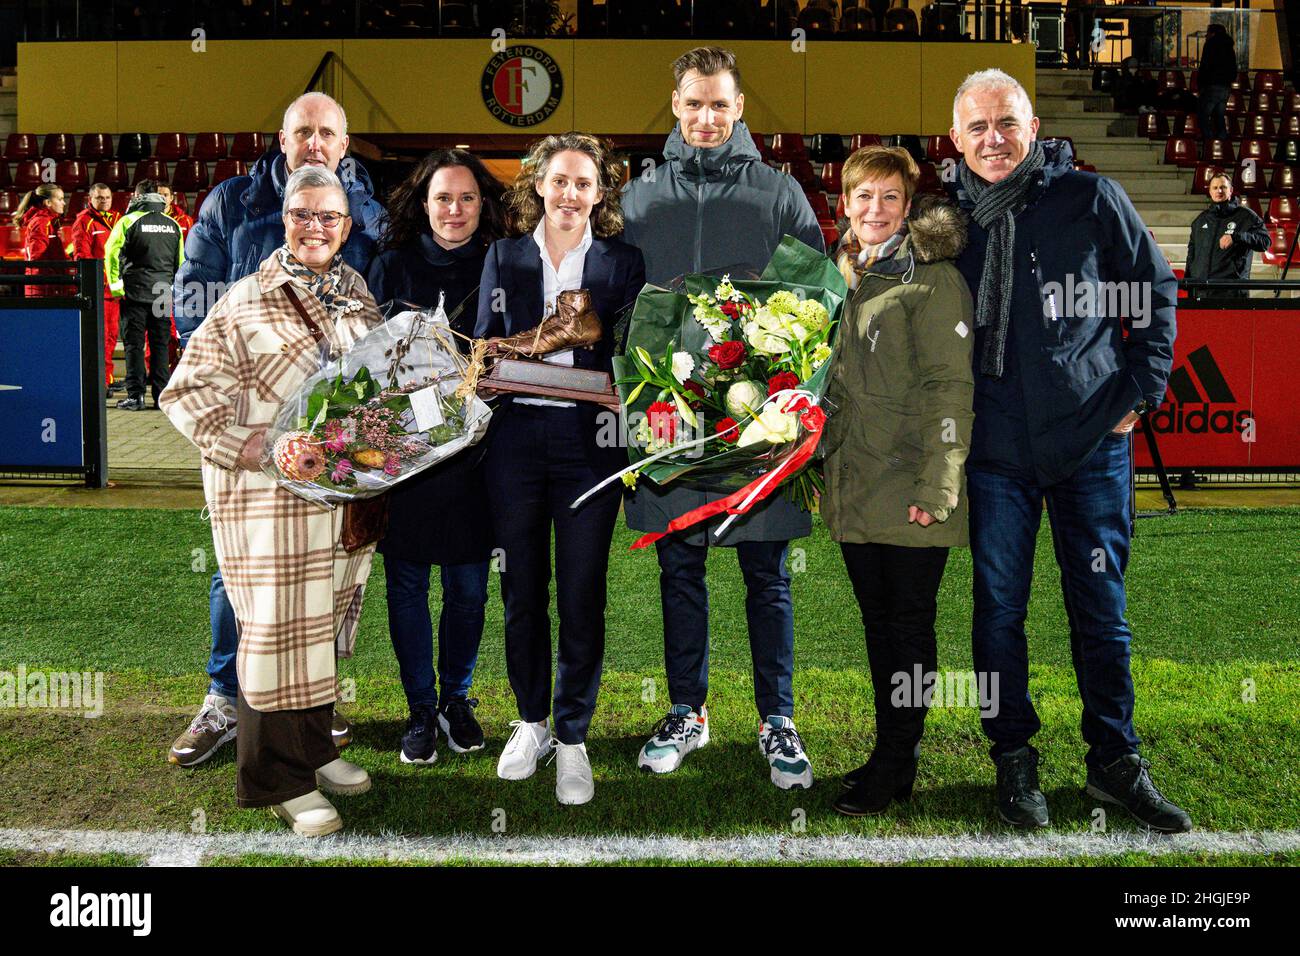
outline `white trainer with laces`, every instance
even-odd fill
[[[707,708],[702,705],[698,713],[688,705],[672,705],[668,713],[655,727],[651,737],[643,747],[638,757],[638,768],[656,773],[668,773],[677,769],[687,753],[704,746],[709,742]]]
[[[559,803],[569,805],[578,805],[588,803],[594,796],[594,783],[590,764],[584,743],[569,745],[557,741],[554,743],[556,751],[556,795]]]
[[[522,780],[532,776],[535,772],[539,761],[552,751],[552,741],[547,722],[531,723],[515,719],[509,723],[515,729],[505,746],[498,762],[497,772],[499,779]]]
[[[811,766],[792,719],[781,716],[769,716],[761,723],[759,736],[760,750],[769,762],[771,779],[778,788],[785,789],[799,788],[810,789],[813,783]]]

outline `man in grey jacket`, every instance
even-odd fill
[[[823,252],[822,233],[810,205],[794,179],[766,165],[741,118],[744,100],[734,54],[715,46],[691,49],[674,63],[672,109],[679,122],[668,137],[662,165],[635,176],[624,192],[625,240],[643,249],[648,282],[664,287],[685,273],[730,273],[735,279],[759,274],[786,233]],[[793,722],[793,614],[786,560],[789,540],[810,534],[811,517],[779,494],[734,524],[720,542],[713,539],[717,521],[657,540],[664,623],[666,671],[672,708],[656,727],[637,760],[640,767],[662,774],[677,769],[686,753],[708,742],[707,697],[709,640],[706,562],[709,543],[735,547],[747,591],[746,612],[754,668],[755,698],[760,718],[760,745],[769,762],[772,782],[783,789],[812,786],[812,770]],[[630,528],[661,533],[673,518],[723,495],[673,484],[663,489],[644,481],[624,507]]]

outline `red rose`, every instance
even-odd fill
[[[675,405],[665,402],[656,402],[651,404],[647,410],[647,417],[649,426],[653,439],[658,442],[673,444],[675,437],[677,414]]]
[[[726,301],[719,306],[720,310],[730,318],[734,320],[738,317],[740,311],[737,303],[732,301]]]
[[[719,369],[726,370],[736,368],[743,364],[747,356],[745,345],[738,341],[731,341],[711,346],[708,351],[708,357]]]
[[[773,395],[779,391],[797,388],[800,384],[798,376],[792,372],[787,371],[779,373],[768,380],[768,396]]]
[[[725,417],[717,422],[715,426],[715,435],[730,430],[729,434],[721,436],[723,441],[729,443],[735,444],[739,438],[739,430],[735,428],[736,424],[735,420],[730,417]]]
[[[707,398],[707,393],[705,387],[700,383],[694,380],[688,380],[683,384],[683,388],[702,399]],[[700,408],[701,402],[691,402],[689,407],[696,408]]]

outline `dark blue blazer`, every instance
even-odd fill
[[[530,233],[518,238],[499,240],[490,247],[483,268],[478,303],[478,316],[474,334],[476,338],[513,335],[536,327],[544,315],[544,276],[540,250]],[[574,350],[574,367],[602,370],[612,375],[612,359],[615,349],[614,327],[623,309],[632,304],[645,283],[645,262],[641,250],[618,239],[594,238],[584,260],[582,287],[591,293],[593,306],[603,323],[605,335],[594,347]],[[627,464],[626,448],[598,448],[596,442],[600,406],[585,401],[577,404],[585,426],[589,461],[602,474],[612,473]],[[509,399],[499,401],[496,415],[509,414]],[[504,305],[503,311],[494,311],[493,305]]]

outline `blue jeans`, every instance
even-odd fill
[[[793,718],[793,614],[789,575],[785,566],[788,543],[759,541],[737,543],[735,550],[746,587],[746,612],[754,680],[755,702],[761,719],[775,714]],[[709,637],[706,563],[709,547],[687,544],[672,534],[656,541],[661,572],[660,581],[665,643],[665,665],[671,703],[688,705],[697,710],[705,703],[708,690]]]
[[[489,567],[488,562],[441,566],[442,606],[439,618],[437,676],[435,680],[432,646],[433,636],[429,600],[429,584],[432,565],[384,556],[390,635],[398,662],[401,681],[411,710],[420,707],[437,709],[439,683],[443,700],[468,696],[484,626]]]
[[[992,759],[1027,745],[1041,726],[1028,691],[1028,651],[1024,626],[1032,581],[1035,544],[1045,497],[1070,633],[1072,657],[1083,708],[1081,734],[1089,747],[1085,762],[1096,769],[1137,751],[1140,742],[1133,727],[1134,690],[1130,672],[1130,630],[1127,622],[1124,577],[1130,546],[1129,448],[1127,437],[1107,436],[1094,454],[1066,481],[1044,488],[1029,480],[968,469],[971,542],[974,574],[973,651],[976,674],[997,674],[996,713],[982,715],[983,730],[993,743]]]
[[[1226,104],[1231,91],[1229,87],[1209,86],[1201,90],[1198,105],[1199,122],[1203,140],[1207,142],[1211,139],[1222,139],[1227,137]]]
[[[223,696],[233,702],[240,696],[236,662],[238,645],[238,635],[236,618],[225,590],[222,576],[219,569],[212,576],[210,587],[210,620],[212,645],[207,671],[210,677],[210,685],[208,693]]]

